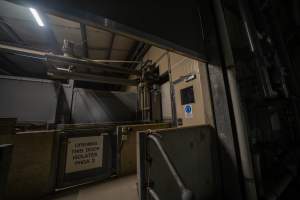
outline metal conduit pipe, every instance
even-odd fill
[[[244,182],[246,198],[249,200],[253,200],[257,199],[257,195],[253,165],[250,149],[248,137],[248,132],[243,111],[242,110],[241,102],[237,85],[234,69],[228,69],[227,72],[228,79],[233,106],[233,110],[235,118],[236,127],[238,139],[240,153],[242,169]]]
[[[154,200],[160,200],[160,199],[157,194],[152,188],[148,187],[147,189],[149,193]]]
[[[238,88],[235,71],[234,62],[231,46],[224,16],[223,8],[220,0],[214,0],[213,2],[218,29],[221,45],[221,47],[224,58],[230,93],[232,103],[238,143],[240,154],[242,172],[246,199],[251,200],[256,200],[257,198],[255,179],[252,160],[248,138],[247,128],[244,114],[242,110],[241,100]]]
[[[2,44],[0,42],[0,50],[1,52],[13,54],[21,56],[30,57],[36,59],[42,60],[46,62],[54,63],[69,64],[77,65],[79,66],[92,67],[106,71],[125,74],[130,74],[139,75],[139,71],[130,69],[127,69],[123,67],[106,64],[102,63],[98,60],[84,59],[77,58],[65,56],[52,54],[47,52],[34,50],[29,49],[10,45]],[[112,64],[116,61],[111,61]],[[132,62],[134,61],[129,61]]]
[[[130,63],[141,64],[144,62],[140,61],[131,61],[117,60],[91,60],[98,63]]]
[[[192,200],[192,196],[193,196],[192,192],[188,189],[187,189],[182,180],[182,179],[174,166],[174,165],[170,159],[169,156],[164,148],[161,143],[158,137],[152,134],[151,134],[147,136],[149,137],[148,138],[152,140],[159,150],[169,169],[176,182],[179,187],[181,191],[181,199],[184,200]]]

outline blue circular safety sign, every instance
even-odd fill
[[[191,113],[192,111],[192,107],[190,105],[186,105],[185,108],[185,112],[187,113]]]

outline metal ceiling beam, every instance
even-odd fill
[[[0,51],[6,53],[10,53],[19,55],[34,56],[39,56],[41,58],[47,55],[47,52],[40,51],[38,50],[34,50],[26,48],[24,48],[19,45],[20,46],[16,46],[5,44],[0,44]]]
[[[82,23],[80,23],[81,37],[82,41],[83,55],[86,58],[90,57],[89,56],[88,47],[89,49],[88,45],[87,40],[86,25]]]
[[[136,60],[136,57],[140,48],[141,48],[144,43],[142,42],[137,42],[136,45],[134,45],[130,51],[130,53],[128,55],[127,60],[134,61]],[[130,69],[134,68],[137,66],[134,64],[126,64],[125,66]]]
[[[57,70],[51,69],[48,71],[48,75],[49,75],[56,79],[71,79],[76,80],[89,82],[102,83],[118,85],[136,86],[138,83],[138,81],[136,80],[125,79],[112,77],[96,75],[87,74],[83,73],[69,72],[61,70]]]
[[[135,74],[135,75],[139,74],[139,72],[135,70],[127,69],[123,67],[116,66],[100,63],[96,61],[87,59],[81,59],[77,58],[67,57],[46,52],[33,50],[24,48],[17,47],[3,44],[0,44],[0,51],[5,53],[9,53],[21,56],[30,57],[34,59],[38,59],[42,61],[53,63],[57,63],[61,64],[72,65],[76,67],[85,67],[94,68],[98,70],[101,70],[109,72],[113,72],[123,74]]]
[[[62,56],[56,55],[47,54],[46,56],[47,60],[48,61],[52,63],[69,64],[71,64],[75,66],[76,67],[93,67],[96,69],[103,70],[103,71],[119,73],[124,74],[137,74],[139,73],[135,70],[125,69],[127,68],[122,67],[105,64],[96,62],[96,61],[84,59],[75,58]]]
[[[102,51],[108,51],[112,49],[110,48],[105,48],[91,47],[87,47],[91,50]],[[116,51],[122,52],[126,52],[129,50],[127,49],[122,49],[114,48],[111,50]]]
[[[115,33],[112,33],[112,36],[110,44],[109,52],[107,58],[107,59],[111,59],[112,51],[113,48],[116,35]]]
[[[150,48],[152,46],[143,42],[138,42],[135,46],[131,51],[131,52],[128,56],[127,60],[134,61],[141,61]],[[137,65],[137,63],[133,63],[129,65],[126,66],[130,69],[135,69]]]

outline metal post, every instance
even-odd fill
[[[170,89],[171,105],[172,118],[172,122],[173,126],[177,126],[177,119],[176,106],[175,97],[174,86],[172,78],[171,67],[171,61],[170,54],[171,53],[167,52],[168,60],[168,69],[169,79]]]
[[[234,65],[235,65],[230,42],[226,25],[222,4],[219,0],[214,0],[213,3],[215,11],[216,19],[218,27],[219,35],[221,42],[222,51],[224,58],[229,87],[230,95],[232,103],[235,123],[237,134],[238,143],[240,152],[241,165],[242,169],[244,183],[246,199],[251,200],[257,199],[257,194],[251,154],[249,145],[247,129],[244,113],[242,109],[241,100],[237,84]]]

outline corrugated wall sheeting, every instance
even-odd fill
[[[0,90],[1,94],[0,103],[0,118],[16,118],[20,121],[36,121],[43,122],[54,123],[55,117],[58,94],[54,82],[50,81],[35,79],[29,79],[16,77],[12,77],[0,76]]]
[[[72,119],[74,123],[94,123],[116,121],[132,121],[136,119],[136,111],[137,97],[136,93],[124,92],[104,92],[92,90],[76,88],[74,91],[72,114]]]
[[[69,115],[72,109],[72,119],[74,123],[97,123],[106,122],[129,121],[136,120],[136,116],[137,94],[130,92],[107,92],[92,90],[78,88],[74,88],[73,103],[71,103],[72,95],[72,87],[64,86],[62,91],[60,85],[52,81],[14,77],[0,76],[0,91],[2,95],[0,99],[0,117],[5,118],[17,118],[18,121],[27,122],[42,122],[53,123],[58,119],[64,118]],[[63,103],[58,105],[58,102],[62,102]],[[67,121],[62,122],[67,123]]]

